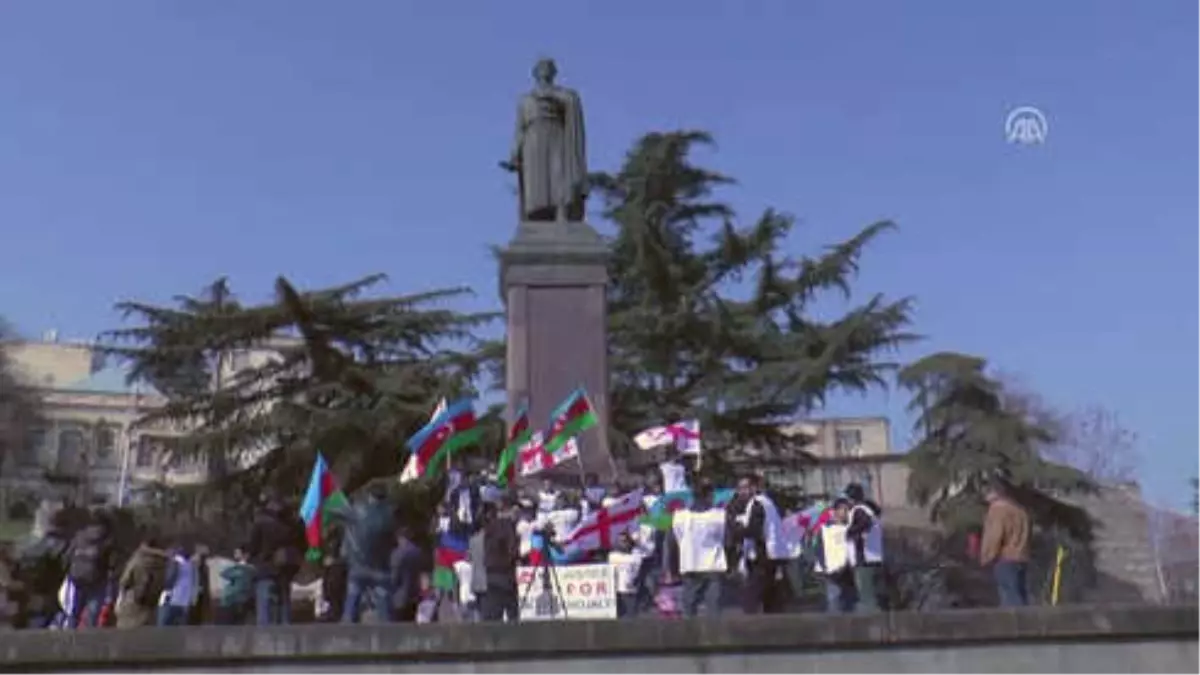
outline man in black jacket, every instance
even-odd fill
[[[67,575],[75,587],[74,605],[69,608],[69,627],[74,628],[82,626],[95,627],[102,608],[106,600],[115,563],[115,554],[112,540],[110,520],[105,512],[99,511],[92,515],[89,523],[72,539],[67,559],[68,563]]]
[[[516,530],[516,522],[507,499],[502,499],[497,508],[490,504],[484,508],[484,566],[487,579],[486,590],[482,603],[482,616],[485,621],[519,621],[519,601],[516,577],[516,568],[519,556],[520,542]]]
[[[760,482],[757,476],[747,476],[740,480],[737,490],[739,503],[743,504],[744,511],[733,519],[733,529],[737,540],[741,542],[745,573],[742,602],[744,614],[774,613],[780,610],[783,604],[782,590],[777,582],[779,571],[778,561],[773,559],[774,552],[769,550],[767,534],[767,504],[775,508],[769,497],[761,492]]]
[[[256,568],[255,598],[256,618],[257,625],[290,624],[291,583],[301,564],[306,543],[303,523],[298,516],[291,513],[281,500],[270,494],[251,530],[247,550],[250,562]]]
[[[881,508],[874,502],[866,497],[862,484],[852,483],[845,488],[843,494],[851,503],[847,536],[852,548],[853,574],[857,596],[857,612],[872,612],[880,609],[878,603],[880,571],[883,564],[883,537],[881,520]]]
[[[58,592],[67,571],[68,552],[70,544],[66,534],[67,524],[65,511],[59,510],[52,515],[44,535],[30,547],[19,554],[18,580],[24,586],[25,598],[18,626],[41,629],[49,627],[58,611]]]
[[[450,519],[450,531],[464,537],[468,537],[479,528],[478,522],[481,518],[483,500],[481,499],[482,475],[472,474],[463,479],[447,493],[446,505]]]

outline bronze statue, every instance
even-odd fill
[[[501,163],[502,167],[518,175],[521,218],[532,221],[582,221],[587,193],[587,172],[585,134],[582,105],[577,91],[554,84],[557,69],[553,59],[541,59],[533,68],[534,88],[523,96],[519,102],[515,137],[509,160]]]

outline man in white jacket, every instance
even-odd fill
[[[712,487],[706,482],[700,482],[695,489],[691,506],[676,512],[673,517],[672,532],[678,545],[679,569],[683,582],[683,614],[688,617],[697,616],[700,606],[704,605],[705,615],[716,616],[720,611],[722,579],[728,568],[724,549],[725,533],[725,510],[712,505]]]

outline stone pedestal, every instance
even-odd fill
[[[611,455],[599,427],[607,428],[608,388],[606,297],[608,247],[592,227],[584,223],[523,222],[511,243],[499,252],[501,294],[506,306],[507,346],[507,400],[509,420],[522,402],[528,400],[531,425],[536,429],[548,428],[550,412],[576,387],[585,386],[601,424],[579,437],[580,453],[584,470],[608,478],[612,472]],[[571,462],[549,475],[578,480],[578,464]]]

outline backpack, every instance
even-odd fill
[[[76,584],[94,584],[102,581],[101,561],[102,553],[100,542],[93,539],[86,539],[71,547],[68,575]]]

